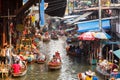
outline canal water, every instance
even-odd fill
[[[47,55],[48,61],[52,58],[53,54],[57,51],[59,51],[62,59],[62,68],[59,70],[49,70],[47,66],[47,62],[46,64],[39,64],[35,63],[31,64],[28,65],[28,70],[26,75],[22,77],[16,78],[11,78],[14,80],[78,80],[77,77],[77,73],[81,72],[85,72],[85,71],[90,69],[91,70],[96,72],[96,67],[97,66],[93,65],[92,66],[87,63],[87,61],[86,56],[85,58],[82,54],[81,57],[77,58],[75,57],[71,57],[66,55],[66,48],[65,50],[66,44],[65,39],[67,38],[63,37],[60,37],[59,40],[51,40],[50,42],[44,43],[41,41],[40,42],[40,50],[42,53]],[[97,77],[98,75],[99,80],[104,80],[102,76],[100,74],[96,73]]]

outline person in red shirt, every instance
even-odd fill
[[[21,69],[21,67],[18,60],[17,62],[16,60],[16,63],[12,65],[13,73],[19,74]]]
[[[55,53],[56,58],[60,60],[61,63],[61,59],[60,54],[58,51],[56,52]]]

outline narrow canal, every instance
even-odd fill
[[[91,69],[91,70],[96,72],[96,68],[95,65],[92,65],[92,66],[87,63],[86,60],[87,60],[82,54],[81,57],[78,58],[72,57],[67,56],[66,54],[65,45],[66,47],[65,37],[61,37],[61,38],[58,39],[60,40],[51,40],[51,41],[47,43],[43,43],[41,40],[40,45],[40,51],[45,54],[46,54],[48,58],[48,62],[50,60],[53,55],[56,51],[59,51],[62,59],[62,68],[59,70],[48,70],[47,63],[45,64],[39,64],[35,63],[31,64],[28,65],[28,71],[26,75],[22,77],[18,78],[11,78],[14,80],[78,80],[77,77],[77,73],[86,71],[87,70]],[[96,73],[96,74],[99,78],[99,80],[104,80],[100,75]]]

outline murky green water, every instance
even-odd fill
[[[95,67],[96,69],[95,65],[91,66],[86,62],[86,58],[83,56],[82,56],[79,58],[70,57],[66,55],[66,51],[65,48],[66,44],[64,40],[66,38],[61,38],[58,40],[52,40],[48,43],[43,43],[42,41],[40,42],[41,46],[40,44],[41,48],[40,51],[48,56],[48,61],[50,60],[53,54],[57,51],[58,51],[62,54],[60,54],[62,59],[62,68],[59,70],[48,70],[47,63],[45,64],[39,64],[35,63],[31,64],[28,65],[28,70],[26,75],[22,77],[16,78],[11,78],[14,80],[78,80],[77,77],[77,73],[86,71],[87,70],[91,69],[92,71],[96,71]],[[104,80],[100,75],[96,73],[96,74],[99,78],[99,80]]]

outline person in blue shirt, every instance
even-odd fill
[[[99,80],[98,77],[94,76],[93,76],[92,80]]]

